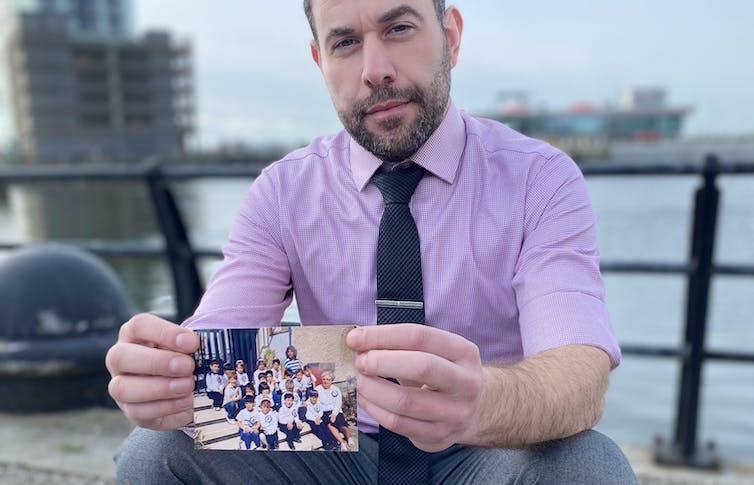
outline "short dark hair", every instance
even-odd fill
[[[233,365],[229,363],[225,363],[223,366],[223,369],[226,370],[234,370],[234,366]]]
[[[311,0],[303,0],[303,7],[313,35],[315,42],[319,43],[318,42],[318,37],[315,26],[311,3]],[[434,5],[437,17],[442,26],[444,17],[445,9],[445,0],[432,0]]]
[[[273,364],[276,363],[280,364],[280,362],[281,364],[280,359],[276,358],[272,361]]]

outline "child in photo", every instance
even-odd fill
[[[274,379],[273,370],[268,370],[266,374],[266,381],[270,389],[270,393],[273,399],[273,408],[276,412],[278,410],[282,402],[282,393],[278,382]]]
[[[284,391],[283,389],[283,394],[290,393],[293,395],[293,402],[296,407],[299,407],[301,404],[301,400],[299,395],[295,392],[294,387],[294,382],[290,380],[286,381]]]
[[[322,384],[315,388],[319,396],[319,401],[324,407],[323,419],[328,425],[330,431],[338,444],[339,448],[344,451],[351,449],[353,442],[348,425],[342,411],[342,392],[338,386],[333,385],[334,375],[332,372],[322,372]]]
[[[227,422],[233,424],[235,421],[236,416],[240,410],[242,397],[240,388],[237,382],[237,378],[235,375],[231,375],[225,388],[223,406],[227,413]]]
[[[311,368],[308,364],[303,367],[304,377],[306,385],[305,392],[307,395],[317,386],[317,380],[316,375],[312,372]]]
[[[212,399],[213,403],[213,409],[218,412],[223,404],[224,397],[223,395],[225,383],[223,378],[224,376],[220,372],[220,363],[216,360],[212,360],[209,365],[210,372],[207,373],[205,377],[206,390],[208,398]]]
[[[302,368],[295,372],[295,376],[293,380],[295,393],[296,392],[301,400],[305,400],[308,396],[307,387],[308,382],[305,377]]]
[[[290,370],[286,369],[284,369],[282,379],[278,380],[280,387],[281,391],[284,391],[286,382],[294,380],[293,379],[293,374]]]
[[[286,436],[285,440],[290,450],[295,450],[294,442],[301,442],[300,437],[300,432],[303,427],[303,423],[298,414],[298,406],[294,401],[294,393],[288,392],[283,395],[283,403],[278,413],[278,427]]]
[[[285,369],[289,369],[294,373],[303,366],[302,362],[297,358],[297,350],[295,346],[289,345],[286,349],[286,359],[283,365]]]
[[[245,390],[249,383],[249,378],[247,373],[246,373],[244,361],[239,359],[235,364],[235,369],[238,380],[238,383],[241,388],[243,394]]]
[[[239,429],[239,449],[243,449],[254,450],[261,446],[259,431],[260,424],[257,417],[258,413],[254,408],[254,398],[247,396],[243,399],[244,405],[244,409],[240,410],[235,419]]]
[[[250,396],[253,400],[255,397],[255,392],[252,386],[250,385],[249,384],[243,392],[244,398],[248,396]]]
[[[274,402],[269,386],[265,381],[260,382],[259,388],[259,392],[255,398],[255,404],[258,409],[260,405],[262,400],[263,399],[268,399],[272,402]]]
[[[236,372],[233,364],[227,363],[226,362],[223,366],[224,380],[226,385],[231,376],[236,374]]]
[[[314,389],[306,402],[306,406],[305,420],[310,426],[314,434],[321,442],[325,450],[339,450],[340,448],[337,442],[334,438],[330,430],[327,422],[323,421],[324,410],[324,406],[318,402],[318,392]]]
[[[259,383],[263,380],[266,373],[266,361],[263,359],[258,359],[257,364],[257,369],[253,372],[252,377],[254,389],[258,390]]]
[[[273,376],[276,381],[280,381],[281,380],[283,376],[281,373],[281,364],[280,359],[276,358],[272,360],[272,366]]]
[[[268,450],[275,450],[278,446],[278,416],[276,412],[272,410],[272,401],[268,398],[262,398],[257,416],[257,418],[260,424],[260,433],[264,435]]]

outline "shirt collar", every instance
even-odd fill
[[[410,159],[447,183],[452,184],[455,178],[466,141],[465,124],[459,111],[451,101],[443,121],[425,143]],[[380,160],[357,143],[354,139],[350,137],[349,152],[352,177],[356,186],[359,191],[363,190],[382,164]]]

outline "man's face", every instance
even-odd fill
[[[254,402],[252,401],[248,401],[250,402],[245,402],[245,407],[248,411],[252,411],[254,406]]]
[[[457,43],[460,39],[460,29],[455,30],[457,11],[452,9],[446,15],[446,29],[439,23],[432,0],[313,0],[313,12],[318,40],[312,43],[312,54],[323,74],[336,110],[345,127],[358,143],[383,161],[395,163],[407,159],[421,147],[442,121],[448,104],[450,84],[450,71],[457,61]]]
[[[293,399],[292,397],[288,397],[284,399],[284,403],[286,407],[291,407],[293,403]]]
[[[269,401],[264,400],[260,405],[261,411],[265,414],[266,414],[270,411],[271,407]]]
[[[311,395],[309,399],[312,404],[316,404],[318,399],[318,396],[316,395]]]
[[[218,373],[219,369],[219,364],[211,364],[210,367],[211,372],[216,373]]]
[[[264,362],[259,362],[258,365],[258,369],[263,370],[266,368],[266,363]]]

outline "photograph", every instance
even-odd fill
[[[200,338],[200,348],[194,355],[196,366],[195,374],[194,409],[195,448],[204,450],[313,451],[358,451],[357,396],[353,351],[346,346],[345,338],[354,325],[277,327],[254,329],[218,329],[196,330]]]

